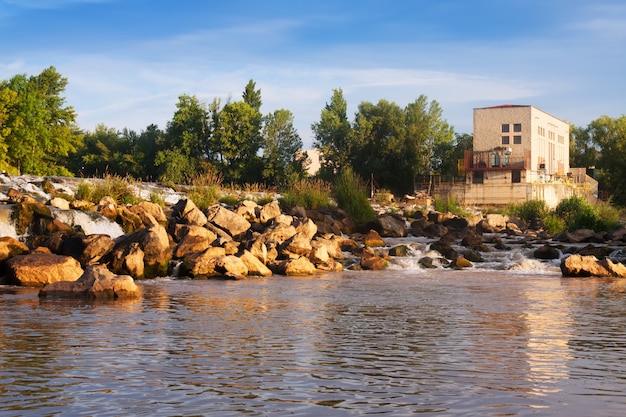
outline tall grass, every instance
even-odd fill
[[[136,204],[142,200],[134,193],[132,184],[136,181],[129,177],[123,177],[116,175],[106,175],[105,177],[92,183],[88,182],[83,182],[78,185],[75,195],[76,199],[85,200],[89,201],[93,203],[97,203],[103,198],[108,196],[120,204]]]
[[[468,217],[468,212],[461,207],[454,197],[449,195],[445,197],[437,196],[434,199],[434,208],[437,212],[444,213],[448,212],[453,214],[459,217]]]
[[[349,167],[342,170],[334,185],[334,195],[338,205],[342,209],[357,223],[366,223],[375,219],[377,215],[370,204],[368,197],[368,191],[367,184]]]
[[[295,206],[301,206],[307,209],[314,209],[331,206],[331,185],[323,180],[317,179],[299,179],[289,185],[283,194],[280,203],[284,206],[290,207]]]
[[[191,179],[191,186],[187,196],[198,208],[203,209],[207,208],[217,203],[219,199],[223,180],[223,176],[218,172],[212,170]]]

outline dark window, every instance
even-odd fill
[[[516,171],[512,171],[511,175],[512,181],[512,183],[521,183],[521,171],[517,170]]]
[[[521,144],[522,142],[522,137],[520,135],[516,135],[515,137],[514,135],[513,143],[516,144]]]
[[[475,171],[474,173],[473,171],[472,182],[474,184],[483,184],[484,179],[483,175],[483,171]]]
[[[509,131],[509,124],[502,124],[502,132],[504,133],[508,133]]]
[[[510,137],[508,136],[502,136],[502,144],[504,145],[508,145],[510,142]]]
[[[514,123],[514,132],[521,132],[522,130],[522,125],[520,123],[516,123],[515,125]]]

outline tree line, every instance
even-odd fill
[[[0,169],[17,174],[56,175],[89,177],[109,174],[177,184],[186,183],[205,173],[217,173],[226,182],[235,184],[256,183],[279,187],[307,176],[306,169],[309,162],[302,151],[303,143],[293,124],[295,116],[288,110],[282,108],[266,114],[261,113],[262,96],[253,79],[246,85],[239,100],[202,102],[196,95],[180,95],[173,115],[163,130],[153,123],[140,132],[98,125],[93,131],[84,131],[76,123],[76,113],[63,96],[68,81],[51,66],[37,75],[19,74],[0,82]],[[313,143],[323,156],[319,177],[330,182],[344,169],[350,168],[364,180],[374,179],[377,187],[387,189],[397,194],[413,192],[419,179],[439,175],[448,180],[457,175],[457,162],[472,145],[472,135],[456,133],[443,117],[443,111],[439,103],[422,95],[404,107],[383,99],[375,103],[362,101],[350,121],[342,89],[332,90],[331,98],[321,110],[319,120],[312,124]],[[615,118],[603,116],[584,127],[571,126],[570,165],[574,167],[594,167],[592,173],[599,181],[601,189],[609,193],[616,204],[626,206],[626,116]]]

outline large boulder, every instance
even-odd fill
[[[373,230],[371,230],[364,236],[363,240],[363,244],[367,247],[377,247],[386,246],[385,242],[377,231]]]
[[[7,275],[7,283],[12,284],[30,287],[42,287],[47,284],[59,281],[76,281],[84,272],[78,260],[69,256],[46,253],[34,253],[36,254],[19,255],[8,259],[6,263],[8,268]]]
[[[374,253],[371,249],[366,248],[363,252],[361,258],[360,265],[362,269],[367,270],[381,270],[386,269],[388,264],[387,260],[383,257]]]
[[[576,254],[569,256],[561,261],[560,268],[564,277],[626,277],[626,267],[621,263],[614,263],[608,258],[599,261],[595,256],[583,256]]]
[[[194,278],[215,277],[223,274],[216,269],[216,263],[218,258],[226,256],[226,252],[224,248],[220,247],[211,247],[201,253],[193,253],[184,258],[181,269],[181,274],[187,276]]]
[[[208,221],[225,231],[232,237],[236,237],[240,236],[250,228],[251,224],[242,216],[219,205],[211,206],[207,211],[207,217]]]
[[[299,257],[294,259],[289,259],[281,262],[276,265],[276,269],[278,274],[290,276],[295,276],[312,275],[316,273],[316,267],[308,258],[304,257]]]
[[[269,268],[248,250],[244,250],[244,251],[240,258],[248,269],[248,275],[255,276],[271,276],[272,272]]]
[[[533,254],[536,259],[548,260],[559,259],[561,254],[559,249],[549,244],[543,244],[545,245],[536,249]]]
[[[297,233],[286,241],[280,246],[280,252],[286,255],[293,254],[299,256],[306,256],[308,257],[311,252],[312,248],[310,239],[305,235],[301,233]]]
[[[112,252],[114,258],[123,256],[121,254],[132,252],[129,246],[136,242],[143,253],[143,260],[145,269],[144,274],[146,278],[151,278],[167,275],[167,265],[172,256],[170,245],[169,237],[164,227],[160,225],[156,225],[136,232],[123,235],[115,240],[115,246]],[[114,272],[119,272],[115,268]]]
[[[373,228],[383,237],[406,237],[408,233],[405,220],[404,220],[398,216],[390,214],[386,214],[378,217],[374,222]]]
[[[133,242],[118,251],[114,252],[110,265],[112,271],[118,274],[131,275],[132,277],[140,279],[145,277],[144,253],[137,242]]]
[[[114,248],[115,243],[108,234],[92,234],[87,236],[83,235],[76,235],[68,237],[63,241],[60,248],[60,254],[73,257],[79,260],[83,267],[97,263]]]
[[[193,252],[202,252],[209,248],[217,238],[216,234],[204,227],[189,225],[185,225],[180,232],[181,237],[174,251],[174,257],[181,258]]]
[[[144,226],[148,227],[152,226],[156,224],[167,225],[167,218],[162,208],[158,204],[147,201],[143,201],[139,203],[134,205],[130,209],[130,211],[138,216],[141,220]]]
[[[135,283],[132,277],[125,275],[117,275],[111,272],[103,265],[93,265],[88,267],[79,279],[75,281],[60,281],[49,284],[39,291],[39,297],[62,297],[77,298],[100,299],[138,298],[142,294],[139,288]]]
[[[257,213],[259,221],[263,224],[267,224],[268,222],[282,214],[279,204],[276,200],[266,204],[258,208],[258,213]]]
[[[180,199],[172,208],[172,215],[176,218],[182,223],[191,225],[204,226],[207,222],[207,218],[205,214],[194,204],[192,200],[186,199]]]

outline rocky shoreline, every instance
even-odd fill
[[[16,189],[8,188],[4,204],[11,210],[16,229],[27,238],[19,240],[8,236],[0,236],[0,272],[2,284],[41,287],[40,296],[71,296],[95,298],[138,297],[141,291],[133,281],[171,275],[196,279],[241,279],[252,276],[291,275],[309,275],[346,269],[383,270],[393,258],[405,256],[411,249],[402,243],[391,247],[385,239],[418,236],[430,239],[430,249],[440,255],[423,257],[418,261],[422,268],[448,267],[462,269],[484,261],[484,253],[510,250],[513,244],[533,249],[533,256],[542,261],[559,259],[563,276],[597,276],[626,277],[626,269],[621,262],[626,258],[626,229],[623,225],[609,233],[581,230],[548,236],[537,222],[527,223],[501,214],[477,214],[468,220],[448,213],[411,210],[411,219],[379,208],[381,213],[375,221],[365,225],[356,225],[339,209],[307,210],[299,206],[283,211],[276,200],[262,205],[247,199],[231,208],[220,203],[201,211],[190,199],[182,197],[176,203],[165,208],[147,201],[125,206],[105,197],[97,204],[79,200],[70,201],[58,196],[43,201]],[[88,234],[58,219],[55,212],[69,210],[89,211],[119,224],[125,233],[116,237],[98,233]]]

